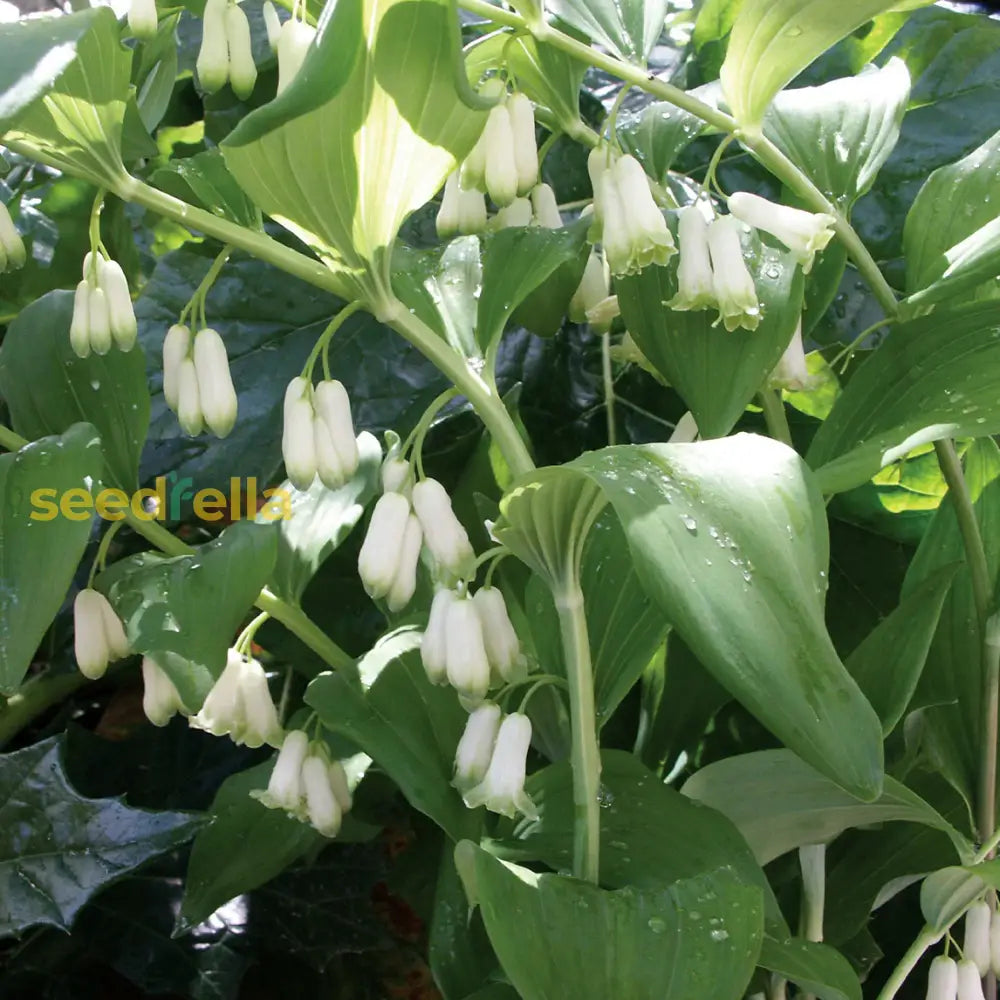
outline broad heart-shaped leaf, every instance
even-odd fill
[[[620,115],[616,133],[624,149],[639,159],[647,173],[662,184],[666,184],[669,171],[677,157],[706,127],[703,121],[692,114],[667,102],[652,102],[636,113]]]
[[[438,190],[448,173],[470,151],[485,123],[485,114],[463,104],[458,92],[459,40],[453,7],[447,0],[342,0],[330,5],[300,75],[281,97],[245,118],[222,145],[229,170],[261,209],[294,232],[331,262],[353,270],[375,264],[394,240],[403,220]]]
[[[220,787],[209,811],[211,823],[198,833],[193,844],[185,881],[185,891],[177,921],[177,930],[190,929],[209,917],[217,908],[236,896],[256,888],[278,875],[295,860],[323,843],[325,839],[309,825],[289,816],[281,810],[268,808],[249,794],[252,790],[266,788],[274,761],[266,761],[249,769],[230,776]]]
[[[150,655],[170,676],[188,709],[196,712],[213,682],[225,666],[227,650],[275,564],[278,528],[243,521],[232,524],[216,539],[199,547],[190,555],[165,558],[148,552],[116,563],[97,578],[98,588],[105,592],[123,622],[133,652]]]
[[[289,516],[279,521],[276,562],[270,580],[271,590],[285,600],[298,603],[307,585],[326,558],[338,547],[361,517],[367,504],[376,495],[382,451],[377,439],[366,431],[358,437],[359,466],[353,478],[337,490],[329,490],[317,478],[307,491],[299,492],[287,481],[279,487],[291,497]]]
[[[204,821],[196,814],[132,809],[117,799],[86,799],[71,788],[64,771],[60,751],[62,736],[56,736],[0,758],[0,937],[18,933],[29,927],[44,924],[68,930],[76,913],[97,890],[151,858],[188,840]]]
[[[972,856],[972,846],[934,808],[901,783],[887,775],[882,796],[867,803],[854,798],[787,749],[754,752],[726,758],[703,767],[684,784],[683,792],[728,816],[751,847],[758,862],[762,865],[801,845],[827,842],[848,828],[895,820],[920,823],[947,833],[961,860]]]
[[[903,234],[903,243],[906,260],[906,281],[910,305],[928,305],[973,289],[978,285],[995,277],[1000,268],[1000,226],[997,222],[997,201],[1000,197],[1000,136],[998,132],[964,158],[934,171],[921,188],[906,218]]]
[[[125,173],[120,150],[129,92],[131,53],[120,44],[118,21],[110,8],[74,13],[58,20],[70,23],[52,27],[48,19],[26,26],[19,23],[0,25],[0,92],[0,131],[7,141],[23,141],[42,151],[48,160],[70,174],[81,176],[100,186],[110,186],[122,180]],[[23,45],[29,64],[25,65],[18,51]],[[46,39],[50,42],[48,53],[38,54]]]
[[[748,983],[761,942],[763,920],[760,889],[740,882],[726,869],[654,888],[627,888],[611,891],[563,875],[538,873],[501,861],[474,847],[476,892],[490,940],[510,981],[524,1000],[558,1000],[566,997],[593,1000],[627,996],[631,1000],[684,1000],[705,995],[717,1000],[738,1000]]]
[[[311,682],[304,697],[327,729],[351,739],[393,779],[412,806],[430,817],[455,840],[468,834],[476,820],[451,785],[455,751],[467,717],[451,688],[430,685],[419,656],[419,631],[403,630],[385,637],[358,663],[364,692],[338,674],[324,672]]]
[[[216,148],[187,158],[170,160],[167,165],[154,173],[150,180],[159,188],[185,201],[202,207],[216,215],[234,222],[246,228],[262,229],[260,212],[243,191],[227,168],[221,152]]]
[[[795,984],[804,992],[824,1000],[862,1000],[861,986],[857,974],[844,956],[829,946],[796,938],[782,941],[765,934],[763,940],[758,964],[763,968],[777,973]]]
[[[68,490],[79,489],[84,496],[99,488],[102,464],[99,440],[92,425],[76,424],[60,437],[44,438],[13,453],[0,456],[0,694],[15,694],[49,625],[63,603],[90,534],[91,512],[77,513],[72,520],[61,515],[50,498],[44,506],[38,504],[37,491],[59,498]]]
[[[1000,398],[997,394],[995,373],[1000,362],[1000,302],[985,302],[900,323],[854,374],[815,435],[807,455],[824,493],[841,492],[860,485],[917,446],[949,437],[976,437],[1000,432]]]
[[[910,93],[910,74],[902,59],[893,58],[881,69],[866,71],[855,77],[834,80],[823,85],[783,91],[776,96],[765,117],[764,131],[814,182],[827,196],[842,205],[849,205],[870,188],[880,168],[895,147]]]
[[[898,0],[844,0],[835,4],[825,0],[744,0],[734,21],[725,60],[720,71],[723,92],[733,114],[743,128],[759,126],[770,103],[777,93],[814,60],[834,44],[877,15],[895,5]]]
[[[591,39],[605,46],[622,59],[643,65],[663,30],[668,0],[546,0],[545,8],[585,34]]]
[[[890,733],[902,717],[917,687],[938,623],[944,602],[960,564],[956,563],[939,569],[902,601],[897,608],[876,627],[845,661],[845,665],[879,715],[885,736]]]
[[[69,332],[74,296],[71,291],[55,290],[46,294],[23,310],[9,327],[0,350],[0,393],[8,404],[14,429],[28,439],[65,431],[74,423],[86,421],[98,429],[104,454],[104,484],[132,493],[137,488],[139,460],[149,425],[150,397],[146,380],[144,354],[138,347],[126,353],[115,348],[102,357],[95,354],[81,360],[70,347]]]
[[[882,774],[881,726],[875,713],[838,658],[824,624],[823,601],[828,560],[828,538],[822,499],[803,462],[792,450],[768,438],[743,434],[698,444],[619,446],[588,453],[559,468],[542,469],[517,481],[501,503],[502,516],[493,533],[522,558],[533,559],[530,535],[544,525],[547,540],[570,536],[576,507],[563,500],[572,497],[592,505],[587,495],[597,489],[612,504],[624,528],[636,570],[646,590],[707,670],[787,745],[850,792],[871,800],[880,794]]]
[[[650,266],[637,275],[617,279],[618,296],[624,322],[645,356],[678,392],[694,416],[703,437],[721,437],[729,432],[776,365],[792,337],[801,312],[803,285],[802,273],[789,256],[761,243],[755,233],[744,234],[744,246],[754,255],[749,265],[754,276],[763,315],[756,331],[728,331],[720,325],[714,327],[715,311],[673,311],[666,305],[677,292],[676,266]]]

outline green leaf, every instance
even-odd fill
[[[117,17],[109,8],[68,14],[56,28],[47,17],[27,24],[17,23],[0,25],[0,46],[4,97],[0,106],[0,131],[8,142],[25,142],[40,150],[57,167],[101,186],[112,186],[124,180],[121,146],[129,87],[131,56],[120,44]],[[24,57],[8,55],[24,47]]]
[[[283,811],[266,807],[250,795],[251,790],[266,788],[274,764],[272,760],[230,776],[221,785],[209,811],[211,823],[198,833],[193,844],[185,882],[184,895],[177,921],[177,933],[188,930],[208,918],[217,908],[236,896],[256,888],[278,875],[295,860],[324,843],[324,838],[309,825],[289,816]]]
[[[0,458],[0,692],[7,695],[15,694],[48,628],[64,600],[88,540],[92,515],[86,512],[71,519],[60,515],[51,499],[42,507],[35,491],[49,491],[56,499],[70,489],[79,489],[86,495],[99,486],[102,464],[99,444],[93,426],[77,423],[62,436],[45,438]]]
[[[260,212],[229,172],[222,154],[218,149],[211,149],[187,158],[170,160],[167,165],[156,171],[150,179],[153,184],[170,194],[247,228],[261,230],[262,224]]]
[[[88,799],[81,796],[68,784],[60,754],[61,736],[56,736],[0,758],[0,932],[2,936],[19,933],[29,927],[44,924],[68,930],[77,912],[96,891],[154,857],[188,840],[204,821],[200,816],[183,813],[132,809],[117,799]]]
[[[98,430],[104,455],[105,483],[131,494],[138,486],[139,463],[149,424],[150,398],[146,380],[145,359],[141,348],[123,352],[115,348],[103,357],[93,354],[81,360],[70,347],[69,332],[74,296],[71,291],[51,291],[23,310],[9,327],[0,350],[0,392],[8,404],[14,429],[28,439],[65,432],[73,423],[88,422]]]
[[[925,920],[932,929],[943,933],[965,909],[985,891],[987,884],[967,868],[954,866],[938,870],[927,877],[921,886],[920,907]]]
[[[605,46],[621,59],[643,65],[662,32],[668,4],[667,0],[579,0],[551,0],[546,9],[582,32],[591,39]]]
[[[776,96],[764,120],[764,131],[794,163],[800,167],[828,197],[847,207],[871,187],[879,170],[895,147],[910,93],[910,74],[902,59],[892,58],[883,68],[864,72],[855,77],[835,80],[820,86],[783,91]]]
[[[622,522],[639,577],[648,593],[704,666],[774,734],[825,774],[862,798],[876,799],[881,789],[882,738],[878,717],[839,660],[825,628],[823,606],[828,558],[828,542],[823,501],[799,456],[771,439],[746,434],[693,445],[618,446],[587,454],[559,468],[542,469],[518,481],[504,499],[494,534],[542,574],[548,561],[555,561],[579,505],[598,506],[594,491],[600,489]]]
[[[636,1000],[677,1000],[710,995],[715,1000],[737,1000],[748,983],[762,936],[761,890],[742,884],[725,870],[655,888],[608,891],[563,875],[541,874],[499,860],[477,848],[475,852],[476,890],[490,940],[510,981],[524,1000],[550,1000],[555,997],[576,997],[580,1000],[602,1000],[617,995]]]
[[[636,113],[620,115],[616,132],[623,149],[639,159],[647,173],[664,186],[668,183],[669,172],[679,154],[707,128],[702,120],[694,115],[667,102],[652,102]]]
[[[419,656],[419,632],[406,629],[383,638],[359,663],[364,692],[339,674],[326,672],[311,681],[304,700],[317,712],[325,728],[354,740],[394,780],[412,806],[430,817],[455,840],[464,835],[474,817],[451,786],[454,755],[467,718],[450,688],[435,687],[428,681]]]
[[[146,553],[116,563],[97,578],[98,587],[106,593],[125,627],[132,651],[150,656],[167,672],[188,708],[196,712],[213,682],[225,666],[228,647],[274,566],[277,541],[277,528],[243,521],[234,523],[216,539],[201,546],[191,555],[167,557]]]
[[[920,445],[950,437],[979,437],[1000,432],[1000,400],[996,392],[994,372],[1000,361],[1000,305],[991,301],[900,323],[854,374],[816,434],[807,455],[824,493],[841,492],[866,482],[880,470]]]
[[[470,151],[485,123],[485,114],[466,107],[458,92],[459,41],[454,12],[448,0],[343,0],[324,21],[299,76],[279,98],[245,118],[222,144],[227,166],[259,208],[298,235],[330,263],[353,271],[380,261],[407,216],[434,195],[456,163]]]
[[[936,630],[943,605],[959,566],[954,564],[942,568],[901,601],[898,607],[873,630],[845,661],[845,665],[877,712],[882,722],[884,736],[888,735],[901,719],[916,689]]]
[[[768,106],[777,93],[826,50],[874,17],[895,5],[895,0],[846,0],[832,5],[828,0],[744,0],[734,22],[727,52],[720,74],[724,94],[732,112],[741,126],[752,128],[761,124]]]
[[[761,243],[754,233],[744,235],[745,248],[754,255],[749,269],[753,273],[763,315],[758,329],[752,332],[741,330],[730,332],[715,324],[716,314],[707,310],[675,312],[666,307],[677,291],[676,267],[650,266],[638,274],[617,279],[616,285],[624,322],[644,354],[666,380],[675,387],[694,416],[703,437],[721,437],[729,432],[778,362],[790,341],[801,312],[803,283],[801,272],[790,257]]]
[[[133,67],[133,81],[136,87],[136,104],[143,126],[150,132],[154,131],[166,114],[171,100],[178,73],[178,46],[175,34],[180,14],[172,14],[160,19],[156,37],[144,43],[139,50],[138,65]]]
[[[363,431],[358,439],[359,465],[353,478],[337,490],[328,490],[318,478],[306,492],[296,491],[288,481],[279,486],[291,496],[289,516],[278,522],[277,558],[270,580],[271,589],[280,597],[293,603],[299,602],[306,587],[320,566],[343,541],[360,519],[368,502],[374,498],[378,488],[382,451],[373,435]]]
[[[826,945],[796,938],[780,941],[765,934],[758,963],[763,968],[776,973],[797,985],[802,993],[812,995],[824,1000],[862,1000],[861,986],[857,975],[846,958],[833,948]]]
[[[853,797],[786,749],[775,749],[744,754],[714,762],[697,772],[684,784],[683,792],[728,816],[743,836],[762,865],[801,845],[827,842],[848,828],[895,820],[920,823],[947,833],[960,857],[972,856],[971,845],[935,809],[901,783],[887,775],[883,794],[873,801],[865,802]]]

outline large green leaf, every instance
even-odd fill
[[[221,152],[216,148],[182,159],[172,159],[152,175],[151,182],[163,190],[189,203],[201,206],[214,214],[248,228],[261,229],[260,212],[243,191],[227,168]]]
[[[404,219],[433,195],[456,164],[470,150],[485,123],[485,115],[464,105],[458,92],[459,40],[451,5],[445,0],[344,0],[328,7],[315,42],[298,77],[279,98],[245,118],[222,145],[229,170],[261,209],[301,237],[330,263],[354,270],[377,263],[394,240]]]
[[[616,285],[624,322],[648,360],[677,390],[696,419],[701,434],[706,437],[721,437],[729,432],[784,353],[801,314],[803,281],[801,272],[791,257],[761,243],[754,233],[744,235],[745,247],[753,253],[752,269],[762,309],[761,325],[754,331],[729,331],[714,325],[717,315],[710,310],[674,312],[665,306],[677,291],[676,267],[650,266],[638,274],[617,279]]]
[[[30,439],[62,432],[81,420],[92,424],[98,429],[104,454],[105,484],[131,493],[137,488],[139,462],[149,423],[150,403],[143,352],[138,347],[128,352],[113,349],[103,357],[93,354],[82,360],[70,347],[69,328],[73,310],[73,292],[59,290],[50,292],[23,310],[9,327],[0,350],[0,391],[7,404],[15,431]]]
[[[867,803],[853,797],[786,749],[775,749],[744,754],[717,761],[696,772],[684,785],[683,792],[728,816],[751,847],[759,863],[764,864],[801,845],[826,842],[848,828],[895,820],[920,823],[947,833],[961,857],[971,856],[971,845],[930,805],[901,783],[887,776],[882,796]]]
[[[862,1000],[861,986],[857,974],[844,956],[829,946],[800,939],[780,940],[765,934],[758,962],[760,966],[781,976],[799,986],[800,990],[823,1000]]]
[[[895,147],[910,93],[910,75],[905,63],[899,59],[891,59],[884,68],[817,86],[783,91],[776,96],[765,117],[764,131],[814,182],[829,198],[848,206],[871,187],[879,170]]]
[[[546,8],[595,41],[600,43],[624,60],[643,64],[661,34],[668,5],[667,0],[548,0]]]
[[[96,891],[150,859],[188,840],[204,821],[199,815],[164,811],[149,811],[130,808],[118,799],[88,799],[79,795],[68,783],[60,756],[61,736],[56,736],[0,758],[0,937],[18,933],[31,926],[45,924],[68,930],[77,912]]]
[[[706,126],[700,118],[667,102],[653,102],[632,115],[620,114],[616,134],[624,149],[638,158],[648,174],[662,184],[667,184],[669,172],[680,152],[702,133]]]
[[[845,0],[835,3],[824,0],[744,0],[734,22],[727,52],[720,74],[725,97],[737,121],[745,128],[759,126],[770,103],[777,93],[814,60],[834,44],[877,15],[895,5],[895,0]]]
[[[604,1000],[615,995],[637,1000],[680,1000],[707,995],[716,1000],[734,1000],[742,996],[751,974],[762,936],[761,890],[741,883],[725,870],[659,887],[609,891],[564,875],[540,874],[499,860],[474,847],[476,891],[490,940],[510,981],[524,1000],[558,1000],[569,996],[585,1000]]]
[[[618,446],[589,453],[559,468],[543,469],[518,481],[504,499],[494,534],[523,558],[534,559],[531,539],[541,532],[554,543],[569,536],[577,503],[595,503],[585,497],[599,488],[622,522],[640,581],[705,667],[788,746],[851,792],[872,800],[880,793],[882,772],[881,728],[877,716],[837,656],[822,619],[829,545],[822,499],[801,459],[789,448],[756,434],[689,445]]]
[[[75,489],[88,496],[100,487],[102,464],[99,441],[92,425],[76,424],[60,437],[44,438],[14,453],[0,456],[0,693],[15,694],[49,625],[62,604],[87,544],[93,513],[77,511],[70,520],[54,507],[68,490]],[[50,491],[46,497],[35,497],[36,491]]]
[[[1000,398],[997,394],[995,373],[1000,362],[1000,303],[987,302],[900,323],[854,374],[816,434],[807,455],[824,492],[839,492],[858,486],[919,445],[949,437],[992,435],[1000,430]]]

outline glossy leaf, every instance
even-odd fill
[[[947,833],[960,856],[971,855],[971,845],[931,806],[895,779],[886,776],[883,795],[869,803],[854,798],[788,750],[780,749],[742,754],[709,764],[685,782],[683,792],[728,816],[751,847],[758,862],[762,865],[804,844],[825,843],[848,828],[895,820],[920,823]]]
[[[0,758],[0,935],[16,934],[29,927],[44,924],[68,930],[79,909],[101,888],[148,860],[188,840],[204,821],[197,815],[163,811],[155,812],[133,809],[117,799],[87,799],[79,795],[67,782],[60,754],[61,738],[56,736]]]
[[[674,386],[695,417],[702,437],[721,437],[730,431],[774,368],[789,343],[801,313],[803,278],[791,257],[761,243],[755,234],[744,234],[745,249],[753,253],[751,265],[763,314],[758,329],[752,332],[741,330],[730,332],[716,325],[717,312],[707,310],[676,312],[666,307],[677,291],[676,267],[649,266],[639,274],[618,279],[616,285],[624,322],[644,354],[670,385]]]
[[[610,0],[547,0],[546,8],[593,40],[605,46],[621,59],[636,63],[643,64],[662,32],[668,5],[667,0],[624,0],[617,2]]]
[[[781,941],[765,934],[758,963],[763,968],[775,973],[796,984],[802,992],[817,997],[821,1000],[862,1000],[861,986],[856,973],[846,958],[830,946],[795,938]]]
[[[852,377],[814,438],[807,456],[824,493],[840,492],[858,486],[917,446],[949,437],[982,436],[1000,432],[1000,406],[992,374],[1000,360],[1000,304],[984,303],[899,323]]]
[[[661,184],[667,184],[669,171],[682,150],[703,132],[706,127],[700,118],[667,102],[652,102],[636,113],[620,115],[616,133],[624,149],[639,159],[647,173]]]
[[[227,168],[224,158],[218,149],[212,149],[184,159],[173,159],[153,174],[151,180],[156,186],[186,202],[202,207],[214,214],[248,228],[262,229],[260,211],[246,195]]]
[[[983,894],[987,886],[983,880],[966,868],[956,866],[938,870],[927,877],[921,886],[920,899],[921,911],[928,925],[936,931],[945,931],[958,916],[976,899]]]
[[[31,518],[33,513],[46,516],[51,510],[35,505],[35,491],[50,491],[58,498],[73,488],[85,495],[100,487],[102,464],[99,441],[92,425],[76,424],[60,437],[46,437],[16,452],[0,456],[0,693],[14,695],[29,667],[43,636],[63,603],[90,534],[92,514],[86,513],[72,520],[52,510],[50,519]]]
[[[827,49],[871,19],[894,5],[895,0],[845,0],[835,5],[823,0],[745,0],[734,21],[725,61],[720,74],[725,97],[737,121],[744,127],[759,126],[770,103],[777,93]]]
[[[61,433],[77,422],[89,422],[99,431],[104,458],[104,484],[132,494],[138,486],[139,461],[149,425],[150,402],[143,352],[137,347],[126,353],[114,348],[103,356],[93,354],[81,360],[71,348],[68,336],[73,309],[73,292],[59,290],[48,293],[22,311],[8,329],[0,351],[0,393],[8,404],[14,429],[27,439]]]
[[[611,996],[627,996],[636,1000],[672,1000],[707,995],[720,1000],[735,1000],[744,994],[760,943],[762,930],[761,890],[738,882],[728,872],[720,871],[656,888],[608,890],[563,875],[541,874],[503,862],[476,848],[475,853],[476,890],[490,940],[510,981],[524,1000],[542,1000],[570,996],[586,1000],[604,1000]],[[551,927],[560,927],[559,935],[551,934]]]

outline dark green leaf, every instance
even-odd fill
[[[168,164],[154,173],[151,180],[157,187],[183,200],[202,207],[215,214],[247,228],[258,229],[262,227],[260,212],[243,191],[227,168],[221,152],[217,149],[212,149],[188,158],[170,160]]]
[[[765,934],[758,961],[760,966],[778,974],[797,985],[801,992],[810,994],[824,1000],[862,1000],[861,986],[857,975],[846,958],[834,949],[826,945],[795,938],[781,941]]]
[[[702,133],[705,127],[703,121],[692,114],[666,102],[652,102],[637,113],[620,116],[617,128],[617,135],[624,149],[638,158],[648,174],[662,184],[667,184],[669,172],[680,152]]]

